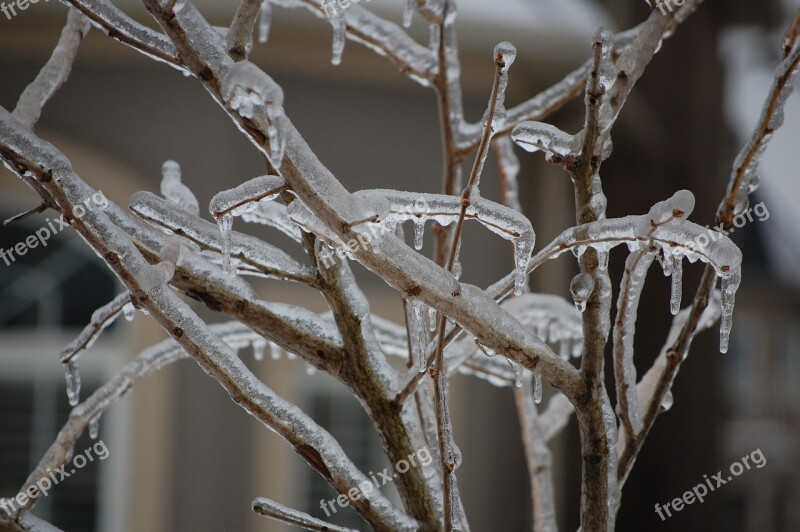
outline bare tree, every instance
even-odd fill
[[[60,213],[117,276],[127,290],[97,312],[81,335],[61,353],[73,412],[30,478],[26,486],[69,460],[77,438],[88,428],[93,433],[101,413],[142,379],[178,359],[192,357],[242,408],[285,439],[376,530],[468,530],[456,474],[461,458],[450,420],[447,382],[458,371],[515,388],[532,489],[535,531],[556,531],[549,442],[575,412],[580,429],[582,464],[581,524],[584,531],[613,530],[622,487],[657,416],[671,405],[671,385],[695,335],[720,319],[720,351],[727,350],[736,290],[741,278],[741,252],[725,235],[757,186],[758,163],[774,131],[782,124],[782,109],[800,62],[800,15],[796,16],[782,44],[783,60],[752,136],[737,158],[716,218],[719,237],[710,242],[703,227],[688,220],[695,203],[691,191],[679,191],[644,214],[607,220],[600,169],[611,153],[611,131],[631,91],[664,41],[696,10],[703,0],[689,0],[674,9],[655,8],[643,23],[615,36],[602,28],[593,35],[590,59],[551,88],[508,110],[503,101],[516,49],[508,42],[498,44],[492,55],[495,71],[486,112],[480,124],[465,121],[460,89],[455,0],[406,0],[406,23],[416,11],[431,26],[430,46],[415,43],[400,27],[356,5],[340,11],[322,0],[242,0],[229,28],[213,27],[188,0],[142,0],[161,32],[140,25],[107,0],[61,0],[73,8],[51,58],[21,96],[13,113],[0,108],[0,157],[41,198],[41,204],[10,221],[50,208]],[[265,174],[214,196],[209,209],[217,225],[201,219],[195,195],[182,183],[178,164],[165,162],[160,196],[144,191],[131,197],[128,211],[115,205],[77,215],[77,208],[96,191],[77,175],[62,152],[33,133],[44,104],[66,80],[80,43],[92,24],[117,41],[195,77],[264,158]],[[270,5],[305,8],[318,16],[329,15],[333,30],[333,63],[339,63],[347,37],[370,48],[438,96],[444,164],[441,194],[388,190],[347,191],[315,155],[283,110],[282,88],[248,58],[256,25],[262,41],[269,30]],[[269,341],[341,381],[364,406],[382,440],[386,455],[393,464],[429,444],[439,464],[432,476],[415,467],[396,480],[403,507],[398,507],[378,491],[359,489],[369,478],[352,463],[335,439],[305,413],[253,376],[235,350],[249,344],[262,351]],[[534,254],[535,234],[516,197],[517,162],[512,142],[563,167],[574,185],[576,223]],[[138,355],[110,381],[79,403],[78,357],[115,318],[136,308],[147,314],[172,337]],[[672,328],[655,363],[640,380],[635,372],[633,342],[645,274],[656,259],[672,279]],[[459,281],[462,226],[473,220],[513,244],[515,270],[484,289]],[[371,314],[368,301],[356,282],[347,260],[357,261],[402,294],[406,324],[394,324]],[[246,280],[247,276],[269,277],[312,287],[325,297],[331,312],[321,316],[301,307],[265,301]],[[543,264],[572,250],[581,269],[570,285],[575,305],[557,296],[529,293],[526,277]],[[234,219],[270,225],[292,238],[308,255],[303,263],[265,241],[232,229]],[[345,530],[261,497],[252,506],[260,514],[312,530]],[[577,134],[567,133],[542,120],[583,93],[586,121]],[[478,184],[490,148],[496,149],[504,186],[502,199],[482,198]],[[53,528],[32,515],[35,497],[19,509],[0,512],[0,524],[11,530],[44,530]],[[705,273],[690,305],[681,311],[682,260],[705,262]],[[612,320],[612,283],[607,270],[609,250],[622,244],[630,248]],[[209,326],[175,292],[191,296],[232,321]],[[605,351],[610,337],[616,402],[614,409],[604,379]],[[432,222],[436,246],[430,259],[419,252],[426,223]],[[415,250],[404,241],[401,223],[413,221]],[[543,378],[556,390],[540,413]],[[471,172],[463,180],[459,163],[474,157]]]

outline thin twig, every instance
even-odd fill
[[[226,36],[227,42],[228,52],[234,60],[240,60],[247,59],[252,43],[253,30],[263,2],[269,0],[241,0],[240,4],[235,14],[232,22]]]
[[[21,95],[12,115],[20,124],[29,129],[33,129],[41,114],[42,108],[67,79],[71,71],[79,46],[91,27],[90,21],[75,9],[69,9],[67,20],[58,42],[53,50],[51,57],[40,71],[34,81],[27,86]]]

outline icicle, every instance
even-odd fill
[[[534,244],[534,237],[532,233],[526,233],[514,240],[514,259],[516,268],[515,271],[515,279],[514,294],[519,297],[523,292],[526,286],[527,280],[527,270]]]
[[[285,148],[285,137],[282,133],[280,119],[283,114],[283,109],[281,105],[273,104],[269,104],[266,108],[269,121],[267,130],[270,148],[270,157],[272,165],[276,170],[280,168],[284,156]]]
[[[570,341],[567,339],[562,339],[559,343],[559,354],[562,359],[566,361],[570,359],[571,350]]]
[[[412,349],[416,352],[415,355],[417,360],[419,373],[423,373],[427,371],[427,331],[423,319],[423,311],[422,313],[423,302],[412,298],[407,300],[412,312],[412,323],[410,324],[412,344]]]
[[[515,362],[508,359],[511,365],[515,375],[515,387],[520,388],[523,386],[523,380],[524,372],[523,367],[519,364]]]
[[[330,18],[333,29],[332,58],[332,65],[340,65],[345,46],[346,38],[346,22],[343,16],[338,12]]]
[[[680,310],[682,294],[682,258],[679,256],[673,258],[672,271],[671,294],[670,303],[670,307],[672,315],[677,315]]]
[[[584,273],[580,273],[573,278],[571,282],[570,289],[576,308],[581,312],[585,311],[587,301],[593,292],[595,285],[595,280],[591,275]]]
[[[671,391],[667,391],[662,401],[660,406],[662,411],[667,411],[673,406],[674,400],[673,395]]]
[[[281,356],[281,349],[278,345],[271,342],[268,343],[268,344],[270,351],[271,358],[274,360],[279,360]]]
[[[435,332],[437,329],[437,310],[433,307],[428,307],[429,332]]]
[[[80,397],[81,380],[80,377],[77,360],[74,359],[64,365],[67,390],[67,394],[70,406],[75,406],[79,403]]]
[[[93,440],[97,440],[99,433],[99,426],[100,414],[99,414],[89,420],[88,429],[89,437]]]
[[[416,3],[416,0],[405,0],[404,8],[403,13],[403,26],[408,29],[411,26],[414,12]]]
[[[199,215],[199,204],[196,198],[189,188],[181,182],[181,168],[179,164],[172,160],[166,160],[162,166],[162,179],[160,185],[160,192],[164,198],[194,215]]]
[[[583,339],[575,339],[572,344],[572,349],[571,353],[574,358],[577,358],[581,356],[583,351]]]
[[[255,361],[263,361],[265,357],[265,352],[267,345],[267,341],[263,339],[257,339],[252,344],[253,353]]]
[[[217,222],[221,233],[222,243],[223,265],[224,272],[233,273],[231,258],[232,236],[233,217],[228,213],[217,219]]]
[[[136,309],[132,303],[128,303],[122,307],[123,315],[126,321],[132,321],[135,317],[135,313]]]
[[[533,392],[533,399],[535,404],[540,404],[542,399],[542,379],[540,373],[534,373]]]
[[[721,279],[721,299],[722,315],[720,329],[720,352],[725,354],[728,350],[730,334],[732,327],[732,318],[736,291],[741,280],[741,273],[737,271],[730,275]]]
[[[271,23],[271,19],[272,9],[269,0],[264,0],[261,7],[259,15],[258,38],[258,43],[265,44],[268,40]]]
[[[414,220],[414,246],[417,251],[421,250],[423,246],[423,240],[425,225],[425,220],[422,218],[418,218]]]

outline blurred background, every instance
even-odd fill
[[[769,217],[756,217],[731,235],[745,253],[745,277],[737,297],[733,343],[728,354],[719,355],[717,328],[698,336],[674,388],[674,407],[658,419],[623,493],[617,530],[800,531],[800,232],[800,169],[800,97],[788,102],[785,125],[770,145],[753,205],[762,201]],[[319,502],[336,494],[285,443],[244,412],[192,362],[184,360],[147,379],[103,416],[99,432],[111,455],[67,479],[37,505],[36,514],[67,531],[289,530],[250,512],[252,498],[263,495],[324,518]],[[779,59],[778,44],[799,0],[709,0],[662,48],[632,95],[614,131],[614,156],[602,166],[609,217],[640,213],[684,187],[698,198],[693,221],[711,224],[737,152],[757,118]],[[196,81],[92,31],[82,46],[72,76],[46,108],[36,131],[67,154],[80,176],[121,206],[137,190],[159,191],[161,163],[172,158],[183,166],[183,179],[204,206],[215,192],[264,173],[262,159]],[[435,94],[402,76],[390,63],[349,41],[340,67],[330,65],[331,25],[306,11],[275,8],[269,44],[256,44],[251,59],[283,85],[286,111],[321,159],[349,190],[381,187],[438,193],[442,166]],[[122,290],[120,284],[73,231],[65,229],[44,248],[34,249],[0,270],[0,497],[15,495],[70,413],[58,354],[89,320],[92,312]],[[520,51],[511,76],[507,106],[515,105],[560,79],[588,58],[592,31],[600,24],[619,32],[645,19],[649,9],[642,0],[460,0],[458,24],[467,119],[476,122],[484,111],[493,76],[492,47],[509,39]],[[512,391],[459,375],[453,380],[454,433],[465,457],[458,478],[473,531],[531,529],[530,493]],[[364,472],[386,468],[380,444],[359,404],[332,378],[308,372],[304,362],[279,354],[260,363],[243,353],[261,379],[329,429]],[[65,6],[40,1],[10,20],[0,14],[0,105],[9,110],[50,54],[66,15]],[[572,187],[566,174],[534,155],[521,153],[520,197],[542,246],[574,222]],[[119,321],[82,357],[83,397],[112,377],[123,364],[165,334],[141,313],[131,322]],[[645,288],[636,340],[638,373],[643,374],[662,346],[669,326],[669,281],[654,267]],[[580,457],[575,419],[552,445],[560,529],[578,528]],[[512,268],[511,252],[504,242],[468,225],[463,252],[464,280],[485,287]],[[759,448],[767,462],[663,522],[653,510]],[[38,198],[3,168],[0,172],[0,218],[5,219],[38,204]],[[538,269],[531,282],[535,291],[565,295],[577,265],[567,256]],[[356,266],[376,315],[400,320],[400,299],[380,280]],[[279,282],[256,282],[265,299],[295,302],[317,311],[327,310],[320,296]],[[0,230],[0,248],[7,249],[42,227],[55,213],[46,212]],[[238,2],[194,1],[214,24],[227,26]],[[578,131],[584,118],[581,100],[549,118],[566,131]],[[403,1],[374,0],[360,4],[399,24]],[[499,198],[498,174],[490,161],[480,187],[484,197]],[[690,302],[703,267],[685,266],[684,303]],[[351,510],[340,510],[332,521],[364,530],[366,526]],[[140,21],[152,25],[138,1],[114,2]],[[619,249],[611,258],[612,281],[619,282],[626,253]],[[418,16],[409,32],[427,43],[427,25]],[[273,233],[253,231],[303,256]],[[224,319],[193,305],[210,322]],[[75,449],[87,449],[92,442],[85,435]]]

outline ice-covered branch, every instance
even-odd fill
[[[552,457],[543,434],[540,429],[538,412],[533,396],[534,392],[532,380],[527,377],[522,388],[515,388],[514,393],[525,451],[530,481],[534,524],[533,528],[534,532],[557,532],[554,488],[552,470]]]
[[[32,83],[27,86],[20,97],[12,116],[26,128],[33,129],[40,116],[44,105],[63,84],[70,74],[80,43],[91,27],[89,20],[76,10],[70,8],[66,23],[50,58]]]
[[[163,35],[134,21],[108,0],[61,0],[61,2],[72,6],[91,20],[93,24],[110,37],[139,51],[148,56],[175,66],[182,69],[176,47]]]
[[[73,220],[73,226],[113,270],[139,304],[197,361],[199,365],[223,387],[237,404],[285,439],[341,494],[369,480],[347,458],[336,440],[298,408],[275,394],[273,390],[257,379],[231,348],[209,329],[191,309],[167,287],[165,276],[148,263],[124,233],[110,222],[105,213],[89,210],[83,218]],[[7,165],[41,182],[62,208],[71,213],[72,207],[94,192],[72,172],[69,162],[55,148],[22,130],[6,111],[0,108],[0,150]],[[415,528],[415,521],[392,505],[383,495],[374,492],[351,504],[374,526],[406,530]]]
[[[130,198],[130,209],[140,217],[187,240],[200,246],[200,248],[222,254],[226,248],[226,244],[217,226],[181,210],[175,209],[164,200],[149,192],[139,192]],[[248,272],[276,278],[290,280],[312,285],[316,283],[314,273],[308,266],[300,263],[280,249],[254,237],[233,231],[230,236],[230,252],[243,266],[250,267]]]
[[[393,63],[406,75],[423,85],[428,86],[433,82],[436,68],[433,56],[427,48],[417,43],[397,25],[378,16],[368,10],[357,5],[352,5],[334,16],[341,18],[348,38],[362,44],[379,55],[388,59]],[[270,0],[273,4],[284,7],[305,7],[320,17],[326,17],[322,0]]]
[[[797,36],[800,32],[800,10],[796,16],[784,39],[783,47],[784,59],[776,70],[774,79],[757,124],[735,161],[726,194],[718,209],[717,221],[726,231],[732,227],[734,215],[746,209],[749,195],[758,188],[760,180],[758,174],[759,166],[770,141],[775,133],[784,123],[784,109],[786,102],[793,91],[793,81],[800,67],[800,40]]]
[[[254,500],[252,504],[253,511],[259,514],[277,521],[284,524],[297,526],[305,530],[324,532],[358,532],[354,529],[346,528],[331,524],[316,518],[304,512],[288,507],[268,498],[260,497]]]
[[[671,406],[671,388],[681,363],[687,355],[692,339],[702,331],[714,325],[721,315],[720,294],[716,293],[704,303],[700,311],[697,298],[692,306],[684,309],[674,317],[667,339],[654,363],[637,385],[636,390],[638,403],[644,406],[642,428],[633,438],[621,430],[616,445],[620,458],[618,463],[617,476],[620,486],[624,483],[643,444],[658,414]],[[706,276],[700,287],[705,286]],[[701,291],[697,297],[705,297]],[[707,277],[710,268],[705,271]]]
[[[262,3],[266,1],[266,5],[269,5],[268,0],[241,0],[240,4],[235,14],[226,36],[228,47],[228,52],[234,60],[239,60],[246,59],[252,46],[252,36],[256,20],[262,8]]]
[[[113,323],[116,319],[131,302],[130,294],[127,291],[120,294],[107,304],[99,308],[93,313],[89,324],[85,327],[77,338],[62,350],[60,357],[61,362],[65,364],[78,357],[81,352],[90,348],[101,334],[103,330]]]
[[[387,456],[391,463],[396,463],[423,446],[424,442],[419,422],[412,407],[386,408],[393,400],[399,385],[396,372],[388,363],[377,341],[370,317],[370,308],[367,299],[358,286],[348,264],[335,256],[329,265],[318,260],[319,270],[324,284],[323,290],[343,339],[348,356],[340,374],[341,378],[348,383],[364,404],[382,439]],[[438,522],[441,514],[441,507],[437,502],[441,494],[435,483],[439,477],[426,478],[421,469],[417,468],[397,479],[398,490],[406,508],[417,520],[428,523]],[[324,244],[317,240],[315,246],[317,255]]]
[[[446,315],[452,315],[484,344],[503,351],[505,355],[531,369],[538,368],[546,379],[570,396],[575,392],[574,368],[560,359],[542,342],[523,329],[481,290],[462,283],[460,295],[454,295],[454,279],[431,261],[409,249],[393,235],[387,234],[382,237],[382,252],[378,254],[364,248],[353,251],[358,260],[402,293],[417,297]],[[290,188],[341,241],[349,241],[357,237],[351,222],[364,217],[355,200],[319,161],[287,117],[283,133],[286,137],[286,151],[281,172]],[[158,15],[164,26],[186,57],[213,76],[204,82],[219,101],[219,80],[232,65],[230,60],[208,34],[215,32],[188,3],[178,13]],[[250,137],[256,146],[264,152],[268,119],[264,110],[260,108],[252,120],[235,113],[230,115]],[[160,10],[153,1],[148,0],[150,8],[157,14]],[[203,53],[196,47],[202,45]]]

